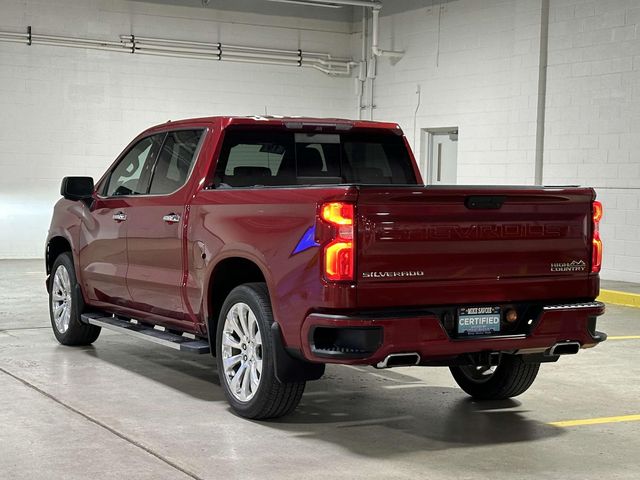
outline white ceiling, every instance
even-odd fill
[[[137,0],[152,3],[178,5],[199,8],[257,13],[267,15],[285,16],[303,18],[312,18],[316,19],[350,23],[360,19],[360,8],[346,6],[339,8],[325,8],[273,2],[262,0]],[[383,0],[382,16],[450,2],[455,0]]]
[[[199,8],[205,8],[219,10],[225,10],[243,12],[249,12],[267,15],[287,16],[301,18],[310,18],[341,22],[351,22],[353,18],[353,8],[348,6],[340,8],[332,8],[314,7],[290,4],[270,2],[262,0],[207,0],[165,0],[140,0],[145,2],[154,3],[178,5]]]

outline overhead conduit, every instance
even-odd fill
[[[266,47],[246,46],[167,39],[129,35],[120,35],[120,42],[53,35],[35,34],[29,26],[26,33],[0,31],[0,41],[6,42],[78,48],[127,53],[206,60],[275,65],[312,68],[331,76],[351,76],[352,68],[358,64],[347,58],[334,58],[331,54],[299,50],[273,49]]]
[[[95,39],[39,34],[33,33],[30,25],[25,33],[0,31],[0,41],[7,42],[56,46],[150,55],[208,60],[238,62],[313,68],[331,76],[350,76],[354,67],[361,64],[346,58],[335,58],[326,53],[297,50],[275,49],[265,47],[230,45],[219,43],[212,43],[148,37],[140,37],[133,35],[120,35],[120,42]],[[272,2],[297,4],[320,7],[340,8],[344,6],[366,7],[372,9],[372,39],[371,52],[374,57],[383,57],[401,58],[405,52],[379,49],[379,14],[383,4],[378,0],[266,0]]]

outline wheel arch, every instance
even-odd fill
[[[206,291],[206,323],[210,344],[215,346],[215,338],[218,319],[223,303],[231,291],[236,287],[246,283],[259,282],[266,283],[270,298],[271,296],[271,290],[267,276],[263,268],[254,260],[240,255],[234,255],[223,258],[217,262],[210,273]],[[215,355],[214,348],[211,353]]]
[[[61,254],[67,252],[73,253],[72,244],[65,236],[57,235],[50,238],[47,242],[45,257],[46,274],[49,275],[56,259]]]
[[[216,356],[216,336],[219,317],[222,306],[230,292],[237,286],[248,283],[261,282],[267,284],[267,290],[273,309],[273,294],[268,276],[258,263],[248,258],[240,256],[229,256],[219,261],[213,269],[209,279],[207,291],[207,332],[212,355]],[[291,356],[286,350],[278,322],[274,311],[274,322],[269,333],[273,340],[276,377],[283,383],[316,380],[324,374],[325,364],[314,364]]]

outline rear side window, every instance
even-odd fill
[[[416,180],[412,164],[402,137],[387,132],[330,134],[324,133],[299,133],[268,130],[228,129],[217,165],[214,186],[223,188],[236,187],[333,184],[381,184],[416,185]]]
[[[276,176],[279,170],[284,154],[284,147],[275,143],[243,143],[232,146],[229,152],[227,164],[225,170],[225,175],[233,176],[236,168],[264,168],[269,170],[272,176]]]
[[[167,133],[159,155],[157,163],[154,169],[149,191],[150,194],[168,194],[177,190],[185,184],[194,166],[196,153],[201,139],[203,135],[203,130],[182,130]]]

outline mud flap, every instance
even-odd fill
[[[286,383],[318,380],[324,374],[325,368],[325,364],[308,362],[294,358],[285,349],[279,324],[275,321],[271,326],[271,334],[273,341],[274,351],[275,371],[277,379],[282,383]]]
[[[73,312],[75,312],[82,323],[86,323],[82,317],[82,312],[83,314],[85,308],[85,304],[82,291],[80,286],[77,282],[74,288],[74,294],[72,300],[72,304]]]

